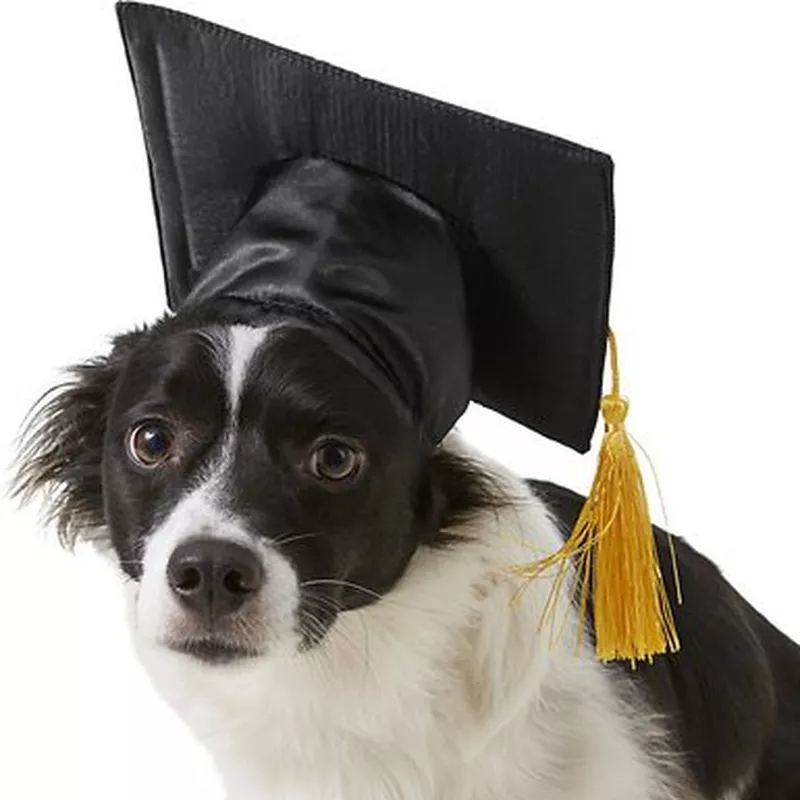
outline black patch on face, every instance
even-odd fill
[[[112,541],[125,571],[133,578],[140,577],[140,563],[145,538],[197,481],[221,441],[227,412],[224,379],[216,365],[216,351],[210,337],[199,331],[188,329],[149,338],[129,358],[116,386],[106,429],[103,477],[106,519]],[[127,450],[130,431],[146,420],[158,421],[173,433],[175,454],[166,463],[153,469],[143,468],[132,460]]]
[[[320,638],[341,611],[374,602],[397,582],[420,543],[437,544],[443,505],[433,501],[428,466],[430,457],[410,419],[401,413],[348,362],[334,354],[313,332],[300,328],[285,328],[272,334],[252,362],[241,398],[236,451],[231,478],[231,506],[253,533],[271,539],[294,565],[302,588],[301,620],[307,643]],[[331,482],[315,477],[308,467],[315,444],[331,438],[351,443],[364,454],[364,466],[353,480]]]

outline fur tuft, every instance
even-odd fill
[[[32,407],[23,426],[16,461],[16,472],[11,483],[11,495],[26,504],[39,494],[44,498],[45,522],[55,527],[60,542],[67,549],[72,549],[79,538],[90,539],[104,527],[101,468],[108,409],[118,377],[129,353],[148,328],[142,328],[115,338],[110,352],[67,369],[68,379],[45,393]]]
[[[442,446],[435,451],[429,460],[427,482],[431,488],[433,505],[436,509],[437,531],[434,545],[448,545],[463,540],[465,523],[469,522],[477,512],[497,512],[513,503],[511,496],[503,489],[498,480],[475,459]]]

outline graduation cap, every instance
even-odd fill
[[[607,155],[562,139],[380,83],[191,16],[154,6],[120,2],[117,9],[144,130],[169,306],[178,310],[226,297],[258,316],[280,315],[310,325],[414,420],[422,436],[435,446],[450,429],[472,399],[580,453],[588,449],[599,411],[606,346],[613,243],[612,161]],[[634,657],[649,656],[648,648],[636,644]]]

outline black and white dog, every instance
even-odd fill
[[[234,800],[744,800],[800,799],[800,649],[769,624],[725,582],[716,568],[682,541],[677,544],[686,604],[677,612],[683,651],[638,669],[597,663],[589,646],[576,647],[577,618],[565,597],[566,633],[553,644],[537,630],[551,585],[546,578],[532,584],[517,605],[509,605],[516,588],[504,568],[555,550],[580,509],[581,497],[551,484],[524,482],[450,436],[433,453],[422,448],[417,435],[377,390],[309,330],[286,323],[254,327],[233,308],[219,304],[182,313],[116,339],[110,354],[84,364],[40,406],[21,456],[19,487],[24,496],[45,489],[63,540],[92,539],[106,545],[126,581],[135,642],[154,683],[212,754]]]

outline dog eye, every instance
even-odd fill
[[[312,452],[309,461],[309,469],[314,476],[320,479],[328,481],[342,481],[346,479],[355,477],[362,468],[364,460],[363,452],[350,444],[339,440],[329,439],[317,445]]]
[[[150,468],[158,466],[167,460],[171,454],[173,445],[173,435],[166,425],[160,422],[145,422],[134,427],[128,438],[128,453],[132,460],[139,465]]]

